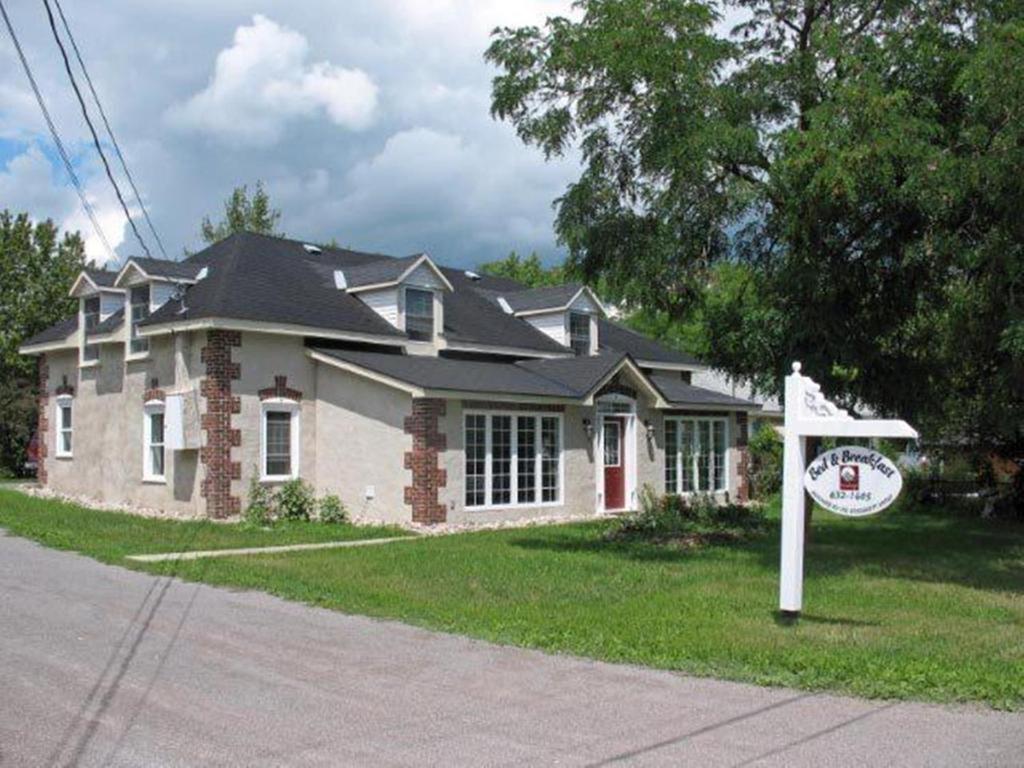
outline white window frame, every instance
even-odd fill
[[[90,330],[87,321],[86,303],[94,300],[97,304],[96,318],[98,324],[103,321],[102,312],[102,297],[98,294],[80,298],[80,335],[79,358],[79,367],[89,367],[98,365],[100,361],[100,350],[98,345],[88,343],[88,334]],[[95,356],[87,356],[87,351]]]
[[[593,316],[588,312],[570,309],[566,315],[566,334],[567,346],[578,356],[586,356],[594,354],[594,329]],[[576,352],[573,346],[573,336],[572,332],[573,316],[586,320],[587,334],[587,349],[581,354]]]
[[[146,287],[148,291],[146,303],[147,311],[146,320],[153,311],[152,304],[153,288],[150,283],[140,283],[130,286],[127,290],[125,308],[126,328],[127,340],[126,338],[125,356],[127,360],[135,360],[144,359],[149,356],[151,340],[147,337],[134,335],[135,322],[133,309],[136,304],[133,300],[132,293],[134,289]],[[132,343],[137,340],[145,342],[145,350],[132,351]]]
[[[73,396],[65,394],[55,397],[55,417],[54,422],[56,426],[55,435],[55,458],[72,458],[74,445],[74,421]],[[64,407],[68,408],[72,416],[70,428],[64,425]],[[71,447],[68,451],[63,448],[63,442],[62,438],[64,433],[69,433]]]
[[[563,414],[558,412],[509,410],[464,410],[462,423],[463,443],[463,473],[465,473],[466,428],[466,418],[470,416],[485,416],[485,481],[484,504],[471,505],[466,503],[465,474],[462,492],[462,504],[467,511],[482,511],[515,508],[559,507],[565,503],[565,473],[566,451]],[[510,502],[494,504],[492,492],[492,416],[505,416],[512,417],[510,429]],[[534,486],[534,502],[518,502],[518,427],[516,418],[531,418],[535,419]],[[543,483],[542,418],[553,418],[557,420],[559,445],[558,498],[552,501],[542,501]]]
[[[285,398],[270,398],[261,402],[260,427],[260,480],[264,482],[285,482],[299,477],[300,465],[299,449],[300,445],[300,402]],[[271,475],[266,473],[267,423],[267,414],[273,412],[284,412],[290,414],[290,457],[291,467],[289,474],[277,475]]]
[[[414,342],[425,343],[429,343],[433,342],[437,335],[438,317],[438,305],[436,291],[427,287],[416,285],[407,285],[402,287],[402,328],[407,334],[409,333],[408,324],[408,291],[414,291],[421,292],[429,295],[432,316],[431,319],[431,331],[429,339],[409,339]]]
[[[152,400],[144,403],[143,414],[143,481],[149,483],[166,483],[166,474],[168,453],[167,448],[167,424],[165,403],[161,400]],[[153,446],[152,423],[151,417],[157,414],[164,415],[163,441],[160,445],[163,449],[163,474],[158,474],[154,471],[151,452]]]
[[[667,494],[688,496],[725,493],[729,491],[731,479],[730,466],[730,450],[731,434],[729,417],[692,415],[688,416],[665,416],[665,423],[675,422],[677,449],[672,459],[675,463],[676,475],[676,491],[668,490],[666,472],[662,472],[662,484]],[[714,424],[723,423],[723,462],[722,473],[723,487],[718,489],[698,488],[688,491],[680,490],[683,477],[683,453],[681,449],[682,423],[691,424],[691,435],[697,435],[697,423],[709,422],[709,433],[713,444],[714,438]],[[707,470],[708,476],[704,478],[705,484],[710,485],[714,475],[713,457],[709,454],[708,466]],[[692,457],[692,476],[696,487],[699,476],[698,471],[698,456],[694,453]],[[666,442],[665,458],[666,466],[670,459]]]

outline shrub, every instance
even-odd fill
[[[282,519],[291,520],[309,520],[315,508],[315,502],[312,488],[299,477],[285,482],[278,491],[276,497],[278,513]]]
[[[325,496],[318,501],[318,518],[320,522],[334,524],[338,524],[346,522],[348,518],[348,513],[343,503],[337,495],[330,494]]]
[[[608,532],[609,539],[642,539],[655,542],[673,542],[689,546],[738,540],[762,532],[766,526],[762,511],[756,508],[733,504],[718,504],[709,494],[686,497],[675,495],[659,495],[649,486],[644,486],[640,494],[640,505],[637,511],[618,520]]]
[[[767,499],[781,490],[783,469],[783,455],[782,442],[772,426],[763,423],[752,436],[749,442],[749,449],[751,465],[750,474],[752,497],[761,500]]]
[[[261,527],[268,525],[272,521],[273,515],[274,500],[273,491],[259,482],[258,472],[254,467],[254,472],[249,485],[247,503],[243,513],[243,519],[246,524]]]

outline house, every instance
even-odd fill
[[[39,481],[59,492],[215,519],[241,511],[251,479],[273,485],[301,476],[321,494],[336,493],[358,517],[420,523],[492,521],[554,515],[578,515],[633,508],[645,483],[662,493],[703,492],[745,500],[747,422],[755,403],[690,384],[702,364],[608,320],[597,296],[580,284],[530,290],[513,281],[440,266],[426,253],[400,259],[242,232],[180,262],[132,257],[118,273],[85,269],[69,289],[79,300],[79,313],[26,341],[21,351],[39,360]]]

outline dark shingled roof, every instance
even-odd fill
[[[347,287],[351,288],[395,282],[400,278],[402,274],[420,259],[423,254],[418,254],[403,258],[385,258],[343,269]]]
[[[601,347],[629,353],[635,360],[688,365],[703,365],[695,357],[669,348],[657,342],[621,325],[605,319],[598,319],[598,334]]]
[[[391,354],[345,350],[313,348],[316,352],[398,380],[421,388],[473,392],[574,398],[580,396],[576,391],[558,382],[513,363],[505,362],[487,362],[427,356]]]
[[[86,335],[90,337],[107,334],[116,330],[123,325],[125,312],[123,307],[122,307],[102,321],[90,331]]]
[[[737,398],[718,392],[691,385],[682,380],[679,375],[667,372],[654,372],[647,377],[655,385],[669,403],[682,406],[688,405],[715,406],[734,409],[739,408],[751,410],[759,410],[760,406],[754,402]]]
[[[117,276],[116,272],[100,269],[86,268],[84,271],[95,284],[99,287],[113,287],[115,281]]]
[[[137,257],[133,257],[129,260],[134,262],[150,276],[174,279],[191,280],[195,278],[202,266],[187,260],[183,261]]]
[[[578,283],[567,283],[562,285],[534,288],[501,294],[514,312],[524,312],[548,309],[558,309],[566,306],[581,289],[582,285]]]
[[[78,324],[78,314],[65,319],[51,326],[22,342],[22,346],[29,346],[46,343],[62,341],[68,337],[71,333],[77,330]]]

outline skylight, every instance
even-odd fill
[[[314,254],[318,254],[322,253],[322,249],[318,246],[313,244],[303,244],[303,248],[309,253]]]
[[[467,269],[464,273],[466,277],[474,281],[477,281],[481,279],[481,276],[477,273]]]

